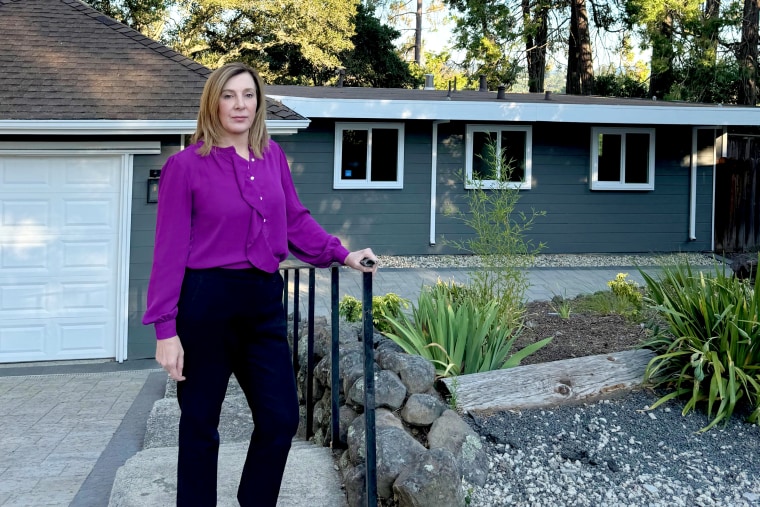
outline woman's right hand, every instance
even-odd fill
[[[157,340],[156,351],[156,360],[169,374],[171,378],[177,381],[182,381],[186,378],[182,375],[184,363],[184,351],[180,341],[179,337],[175,335],[173,337],[161,340]]]

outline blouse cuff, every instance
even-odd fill
[[[176,328],[176,320],[172,319],[167,321],[155,323],[155,328],[156,336],[157,340],[161,340],[166,339],[173,337],[177,335]]]

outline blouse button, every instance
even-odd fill
[[[263,222],[266,223],[267,221],[267,219],[264,219]]]
[[[253,181],[254,180],[254,176],[250,176],[250,180]]]
[[[263,196],[260,196],[260,200],[263,200]]]

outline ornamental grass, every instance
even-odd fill
[[[657,310],[666,323],[666,329],[653,335],[647,346],[658,354],[648,365],[644,378],[656,387],[665,387],[673,389],[653,404],[652,409],[674,398],[687,397],[683,415],[699,406],[705,406],[709,423],[699,431],[706,431],[721,421],[727,422],[738,406],[746,404],[749,410],[748,422],[759,423],[760,417],[760,285],[736,278],[717,265],[712,273],[696,271],[687,263],[665,268],[657,278],[642,272],[647,288],[646,302]]]

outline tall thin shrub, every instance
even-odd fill
[[[491,169],[488,173],[496,175],[496,180],[485,180],[478,178],[467,181],[468,190],[465,198],[468,211],[448,210],[446,214],[462,221],[473,230],[473,236],[463,240],[445,240],[446,244],[459,250],[480,256],[483,267],[470,272],[470,294],[483,304],[495,300],[498,304],[500,318],[514,324],[521,319],[521,313],[529,283],[526,269],[533,264],[535,255],[545,248],[544,242],[536,245],[524,235],[532,228],[536,218],[546,214],[532,209],[530,214],[517,209],[520,198],[520,191],[510,179],[514,168],[503,149],[500,153],[494,143],[488,143],[482,159]]]

